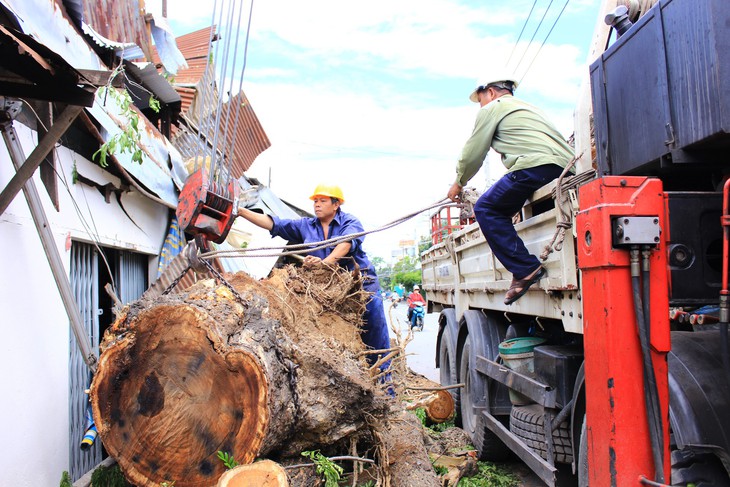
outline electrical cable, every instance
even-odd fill
[[[531,17],[532,12],[533,12],[537,2],[537,0],[534,0],[533,4],[523,25],[519,35],[514,45],[506,63],[504,64],[507,66],[511,60],[516,48],[518,44],[521,39],[528,22]]]
[[[550,8],[554,0],[550,0],[550,2],[547,7],[531,38],[522,55],[519,61],[515,67],[513,71],[516,72],[521,63],[528,51],[544,20],[546,15]]]
[[[540,46],[537,51],[535,55],[520,79],[519,83],[522,83],[522,81],[525,77],[531,68],[534,62],[537,58],[541,50],[547,41],[557,23],[560,19],[568,4],[570,0],[566,0],[565,4],[556,18],[553,24],[545,38]]]

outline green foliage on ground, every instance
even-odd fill
[[[322,475],[325,481],[325,487],[338,487],[340,478],[343,472],[343,468],[333,462],[318,451],[304,451],[301,456],[308,458],[314,462],[316,466],[316,471],[318,475]]]
[[[118,464],[113,465],[108,467],[104,466],[99,467],[92,472],[91,482],[94,487],[133,487],[125,479]]]
[[[72,484],[70,476],[67,470],[62,473],[62,476],[59,487],[72,487]]]
[[[505,467],[501,465],[483,461],[478,462],[479,473],[475,476],[462,478],[457,485],[459,487],[517,487],[519,484],[519,479]],[[437,434],[439,434],[455,426],[453,418],[446,422],[438,424],[431,424],[427,419],[426,413],[424,408],[419,408],[413,411],[416,416],[426,428]],[[447,468],[434,466],[435,471],[439,475],[443,475],[447,473]],[[473,445],[465,445],[459,450],[474,450]]]
[[[519,484],[519,480],[515,475],[499,465],[493,463],[478,461],[479,473],[475,476],[461,478],[456,487],[517,487]]]
[[[414,412],[416,416],[422,424],[424,426],[437,433],[440,433],[444,431],[455,426],[454,417],[442,423],[431,423],[428,419],[424,408],[417,408]]]

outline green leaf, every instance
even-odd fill
[[[158,100],[153,96],[150,96],[150,98],[148,104],[151,110],[152,109],[155,113],[159,113],[160,109],[160,104]]]

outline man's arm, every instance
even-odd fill
[[[242,217],[261,228],[271,231],[273,227],[273,221],[268,215],[261,213],[255,212],[245,208],[238,208],[238,216]]]
[[[324,259],[317,257],[309,255],[304,258],[304,264],[307,265],[314,264],[321,261],[321,262],[329,264],[336,264],[340,258],[347,256],[352,246],[350,242],[344,242],[337,244],[330,254]]]

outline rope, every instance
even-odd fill
[[[563,181],[566,175],[575,164],[580,155],[572,159],[566,166],[559,177],[555,190],[555,195],[558,208],[560,211],[560,220],[557,224],[556,231],[550,243],[546,245],[539,257],[542,261],[546,261],[548,257],[554,250],[562,251],[566,230],[572,228],[571,213],[565,209],[563,198],[564,185]],[[568,180],[572,183],[573,176]]]
[[[373,233],[379,232],[391,228],[408,220],[416,216],[421,213],[437,207],[441,207],[448,198],[443,198],[435,203],[419,210],[418,210],[373,230],[354,233],[331,238],[323,241],[289,245],[236,249],[211,251],[199,256],[200,259],[211,259],[220,257],[229,258],[243,257],[248,253],[256,253],[253,255],[249,255],[246,257],[276,257],[288,255],[294,255],[305,254],[313,251],[322,249],[345,242]],[[283,252],[269,253],[260,254],[259,252],[268,250],[283,250]]]

